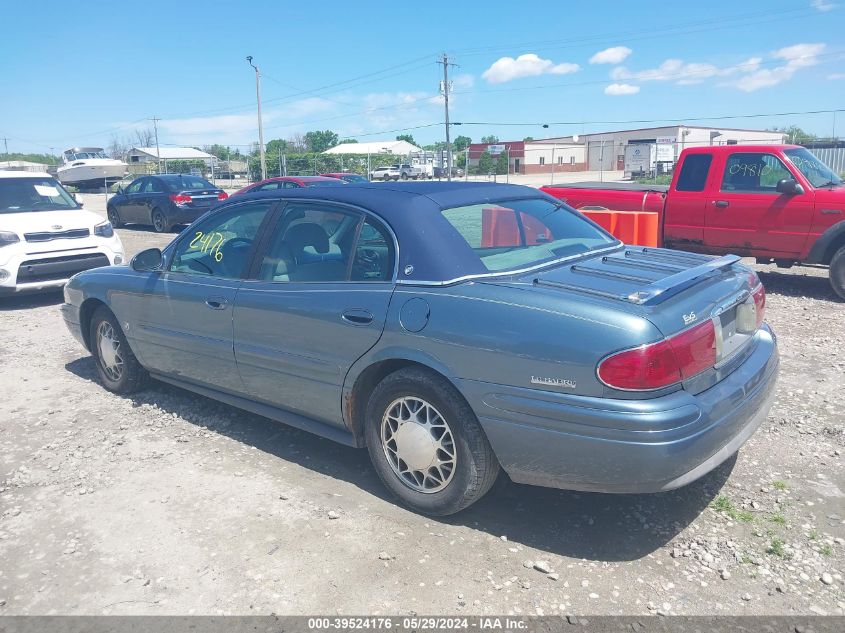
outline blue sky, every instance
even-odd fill
[[[609,2],[441,2],[437,0],[398,3],[344,2],[162,2],[151,0],[119,6],[111,2],[45,2],[9,3],[4,9],[6,27],[0,46],[0,137],[8,137],[10,151],[58,151],[72,145],[108,145],[113,137],[127,138],[157,115],[162,145],[248,144],[256,140],[254,76],[244,57],[251,54],[263,73],[265,141],[324,128],[365,141],[393,138],[397,130],[442,122],[443,110],[437,87],[443,72],[434,60],[444,50],[455,61],[452,121],[484,123],[455,127],[453,132],[474,138],[493,133],[506,140],[648,126],[615,122],[639,119],[673,120],[694,117],[709,125],[705,117],[845,108],[845,0],[774,0],[742,3],[718,0],[703,3]],[[749,128],[796,124],[819,135],[831,135],[835,117],[827,113],[724,120],[715,126]],[[409,130],[420,144],[443,139],[443,125]],[[839,112],[836,132],[845,137],[845,112]]]

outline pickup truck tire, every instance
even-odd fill
[[[833,256],[830,263],[829,272],[829,278],[831,286],[840,299],[845,300],[845,246],[842,246]]]
[[[404,180],[408,180],[408,174],[406,173],[402,173],[401,176],[402,179]]]
[[[107,390],[121,394],[129,394],[137,391],[145,385],[149,378],[147,371],[141,366],[131,349],[114,314],[103,304],[95,310],[89,323],[89,347],[93,356],[100,380]]]
[[[367,402],[364,431],[370,457],[377,474],[388,489],[399,501],[416,512],[436,516],[453,514],[469,506],[487,493],[497,479],[500,467],[487,438],[472,410],[454,386],[439,374],[422,367],[407,367],[388,375],[375,387]]]

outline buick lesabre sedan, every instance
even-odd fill
[[[664,491],[693,482],[736,453],[766,416],[772,402],[778,365],[776,338],[764,322],[765,293],[756,274],[732,255],[716,258],[667,250],[626,246],[569,207],[535,189],[512,185],[438,182],[282,190],[241,195],[219,205],[182,232],[167,248],[142,251],[127,266],[96,269],[74,276],[65,289],[64,317],[72,333],[91,352],[104,387],[119,394],[138,390],[152,377],[352,446],[367,448],[375,469],[387,488],[410,509],[434,515],[456,513],[485,495],[502,469],[516,482],[569,489],[622,493]]]

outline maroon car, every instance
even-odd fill
[[[337,173],[332,173],[320,174],[322,176],[340,179],[351,184],[362,184],[370,182],[365,176],[349,172],[339,172]]]
[[[253,192],[274,190],[284,188],[290,188],[324,186],[344,186],[346,182],[338,178],[319,176],[284,176],[265,179],[247,186],[239,190],[231,195],[236,195]]]

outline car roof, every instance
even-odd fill
[[[231,198],[216,209],[251,200],[316,200],[350,205],[370,211],[384,220],[395,233],[400,246],[399,253],[400,278],[408,282],[441,283],[468,275],[485,274],[486,270],[468,247],[465,240],[442,216],[441,211],[448,208],[477,204],[494,204],[516,199],[537,198],[546,199],[556,204],[561,202],[535,188],[518,185],[471,182],[398,182],[394,183],[351,183],[341,187],[282,189],[246,193]]]
[[[23,177],[42,178],[52,178],[54,177],[45,172],[36,172],[20,170],[0,170],[0,178],[19,178]]]

